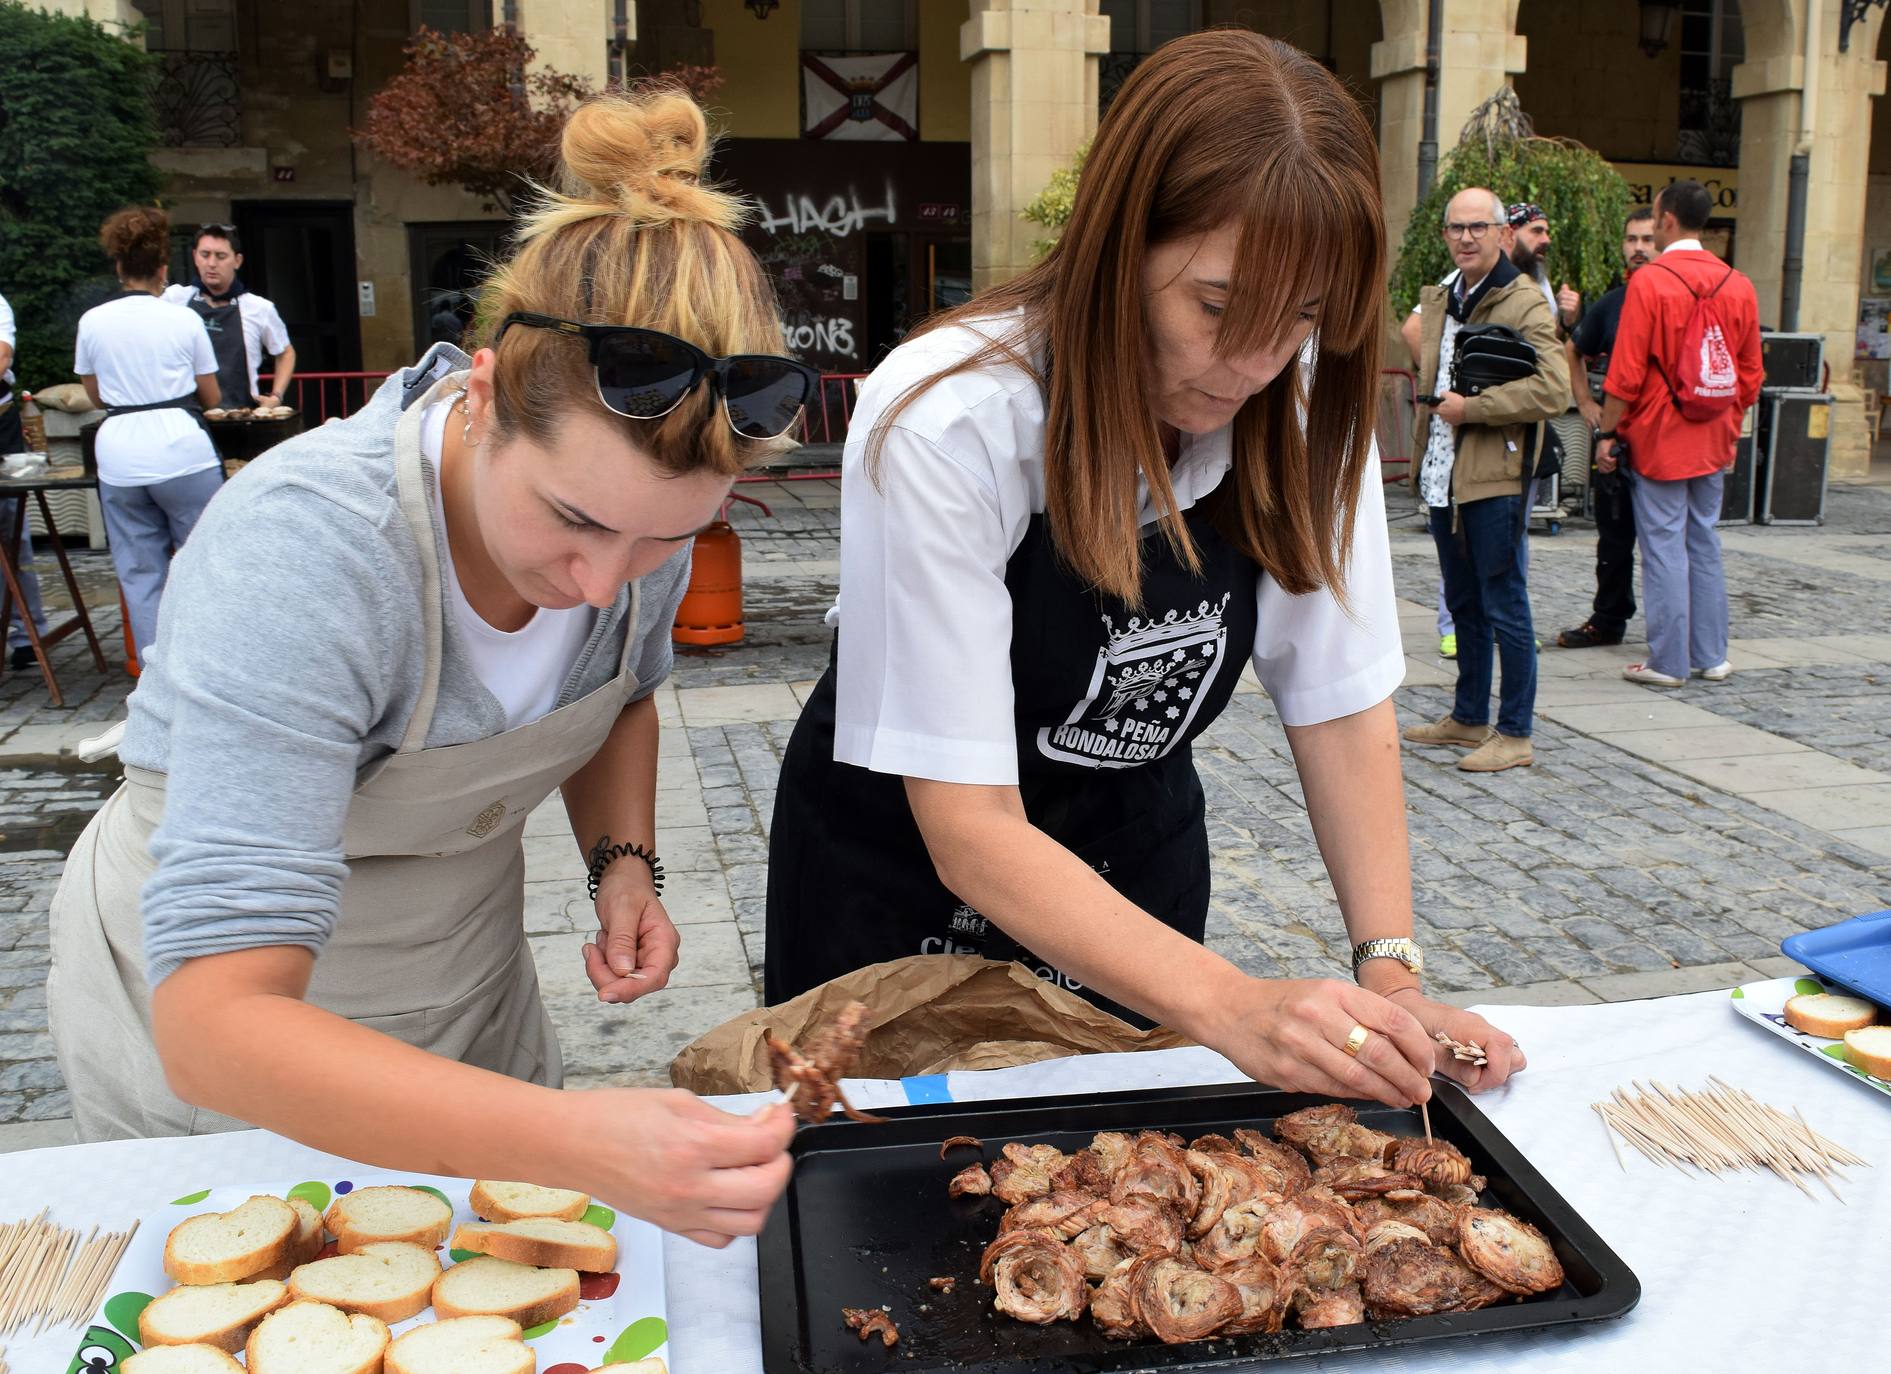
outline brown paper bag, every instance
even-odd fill
[[[816,1027],[831,1022],[848,1002],[858,1000],[870,1007],[869,1033],[850,1077],[891,1079],[963,1069],[1001,1068],[1075,1054],[1173,1048],[1193,1043],[1165,1026],[1144,1032],[1037,976],[1021,965],[962,955],[918,955],[869,966],[835,979],[781,1005],[745,1013],[704,1034],[677,1055],[670,1067],[672,1083],[703,1095],[761,1091],[772,1087],[765,1041],[767,1034],[798,1044]]]

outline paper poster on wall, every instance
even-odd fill
[[[1891,297],[1879,296],[1867,296],[1860,299],[1855,357],[1871,359],[1891,359]]]
[[[1871,278],[1868,289],[1874,293],[1891,293],[1891,248],[1884,248],[1873,251]]]

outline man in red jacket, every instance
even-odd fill
[[[1630,279],[1607,378],[1597,461],[1600,471],[1613,472],[1626,451],[1642,567],[1642,591],[1649,649],[1647,660],[1623,668],[1629,680],[1665,687],[1685,686],[1690,671],[1710,681],[1724,681],[1733,671],[1726,657],[1729,614],[1717,524],[1726,469],[1732,464],[1743,415],[1757,398],[1763,379],[1756,295],[1749,279],[1703,249],[1698,236],[1710,216],[1712,199],[1698,181],[1679,181],[1662,190],[1655,203],[1657,259]],[[1695,311],[1704,298],[1718,319],[1721,337],[1703,347]],[[1708,408],[1705,418],[1689,419],[1683,401],[1697,414]],[[1730,360],[1734,377],[1719,376]]]

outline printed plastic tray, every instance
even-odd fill
[[[191,1215],[230,1210],[254,1194],[301,1197],[323,1212],[336,1195],[369,1185],[404,1184],[433,1191],[454,1209],[454,1224],[476,1220],[467,1204],[470,1180],[415,1175],[385,1175],[363,1172],[336,1179],[218,1185],[189,1192],[144,1216],[108,1287],[108,1293],[77,1346],[67,1374],[105,1374],[140,1349],[138,1315],[153,1298],[174,1286],[163,1270],[163,1251],[170,1229]],[[581,1274],[582,1300],[573,1313],[525,1332],[541,1374],[582,1374],[609,1362],[669,1355],[661,1233],[646,1223],[594,1205],[584,1219],[611,1231],[619,1244],[618,1268],[610,1274]],[[416,1317],[391,1325],[394,1335],[434,1320],[431,1307]],[[456,1251],[442,1260],[449,1265],[464,1256]]]
[[[1891,1097],[1891,1083],[1871,1076],[1851,1063],[1844,1055],[1842,1041],[1811,1035],[1788,1025],[1783,1013],[1785,1002],[1795,995],[1827,992],[1848,993],[1846,988],[1822,979],[1801,977],[1797,979],[1786,978],[1748,984],[1733,990],[1731,1005],[1739,1015],[1807,1051],[1820,1060],[1884,1094]]]

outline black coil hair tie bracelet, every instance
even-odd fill
[[[655,894],[661,896],[664,880],[664,869],[656,853],[637,843],[612,844],[609,835],[605,833],[588,853],[587,889],[589,897],[595,901],[603,874],[612,862],[627,855],[636,856],[650,867]]]

